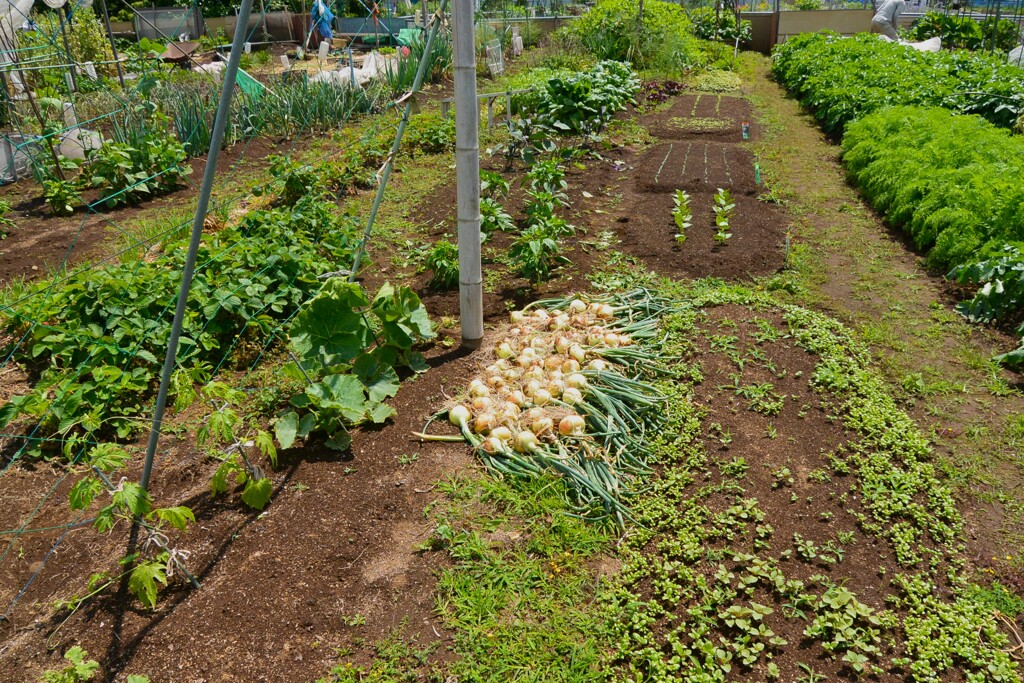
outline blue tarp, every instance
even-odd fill
[[[335,16],[322,0],[315,0],[312,7],[311,14],[311,18],[312,22],[322,39],[329,40],[333,37],[331,26]]]

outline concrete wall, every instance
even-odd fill
[[[783,43],[789,38],[802,33],[815,32],[828,29],[844,35],[851,35],[862,32],[870,32],[873,10],[826,10],[804,11],[787,11],[779,12],[778,27],[778,43]]]
[[[750,42],[742,46],[746,49],[750,49],[768,55],[775,44],[778,15],[774,12],[741,12],[741,21],[747,21],[751,22],[752,37]]]

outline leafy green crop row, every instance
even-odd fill
[[[995,48],[1007,52],[1020,43],[1020,30],[1016,22],[1008,19],[997,19],[992,16],[980,22],[969,16],[953,15],[937,11],[929,11],[915,21],[909,32],[912,39],[921,41],[937,36],[941,38],[943,47],[977,50],[991,44],[995,27]]]
[[[941,106],[962,113],[979,114],[997,126],[1011,128],[1024,108],[1024,69],[1005,64],[1000,58],[990,55],[958,52],[925,53],[866,34],[846,39],[832,33],[804,34],[788,41],[774,51],[773,74],[822,124],[827,131],[840,131],[850,122],[881,108],[897,105]]]
[[[860,187],[870,203],[894,226],[908,231],[918,248],[930,250],[929,261],[935,266],[947,269],[1000,250],[1005,243],[1024,239],[1024,140],[975,116],[957,116],[942,108],[894,107],[863,118],[849,126],[843,140],[844,159],[851,179]]]
[[[519,97],[513,104],[522,116],[531,117],[561,133],[586,134],[602,129],[615,114],[632,101],[641,83],[627,63],[607,60],[599,62],[592,70],[575,74],[562,70],[554,71],[544,70],[543,75],[551,75],[533,92]]]
[[[37,422],[36,438],[58,438],[68,447],[82,439],[94,440],[113,435],[124,438],[138,428],[160,369],[160,359],[169,336],[174,302],[185,255],[185,240],[164,244],[164,255],[156,260],[121,264],[91,270],[86,277],[74,276],[53,287],[43,283],[3,311],[5,344],[3,355],[23,365],[37,380],[30,391],[13,397],[0,411],[0,427],[22,417]],[[320,287],[317,275],[337,269],[337,264],[350,258],[358,239],[358,225],[352,216],[339,214],[323,197],[312,195],[299,200],[294,206],[252,211],[236,226],[206,236],[199,251],[197,274],[190,296],[179,356],[179,374],[205,377],[212,365],[229,355],[240,333],[250,328],[265,336]]]

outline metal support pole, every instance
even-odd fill
[[[447,0],[441,0],[440,8],[431,25],[424,48],[424,52],[419,63],[410,92],[401,98],[405,100],[403,115],[398,126],[391,150],[380,173],[377,189],[360,245],[356,252],[348,282],[354,282],[358,274],[362,258],[372,230],[394,163],[399,151],[402,138],[411,116],[415,94],[419,91],[426,76],[426,69],[436,35],[439,29],[442,17],[447,6]]]
[[[71,81],[71,93],[78,92],[77,76],[76,71],[77,62],[72,54],[67,34],[67,26],[71,20],[71,13],[68,4],[64,6],[65,19],[60,26],[63,43],[68,58],[68,62],[73,64],[68,71]]]
[[[126,89],[123,72],[110,22],[109,15],[105,0],[99,0],[101,9],[103,14],[105,27],[111,47],[120,85],[123,90]]]
[[[480,228],[479,111],[477,98],[474,14],[473,0],[454,0],[453,13],[454,55],[454,86],[456,137],[457,214],[460,283],[460,315],[463,347],[473,349],[478,348],[483,338],[482,279]]]
[[[161,377],[140,485],[144,489],[148,489],[156,449],[160,435],[171,377],[176,363],[176,355],[189,294],[216,171],[217,161],[227,121],[230,115],[230,107],[253,0],[242,0],[230,55],[225,72],[208,155],[194,219],[171,331]]]

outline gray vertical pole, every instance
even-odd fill
[[[123,90],[126,89],[123,72],[110,22],[108,9],[104,0],[100,0],[100,4],[102,11],[106,30],[111,47],[114,60],[118,76],[119,82]]]
[[[230,115],[230,107],[253,0],[242,0],[239,12],[229,60],[225,72],[206,165],[197,205],[171,332],[161,377],[140,485],[148,489],[156,449],[160,435],[170,381],[176,361],[176,355],[189,293],[216,171],[217,162],[227,120]]]
[[[463,347],[478,348],[483,338],[482,281],[480,230],[480,185],[478,132],[480,115],[477,99],[474,18],[473,0],[454,0],[453,12],[454,36],[454,71],[456,135],[457,214],[460,281],[460,315]]]
[[[439,11],[428,31],[423,54],[418,65],[411,91],[402,99],[406,100],[402,117],[399,122],[391,150],[383,166],[375,195],[360,244],[356,252],[349,277],[349,283],[356,280],[362,259],[371,234],[375,219],[381,205],[392,169],[399,152],[402,139],[409,122],[416,95],[419,91],[426,77],[427,67],[435,38],[439,29],[442,17],[447,5],[447,0],[441,0]]]
[[[72,54],[67,35],[67,24],[69,24],[71,19],[71,12],[69,6],[64,5],[65,21],[61,21],[61,32],[67,58],[67,62],[71,65],[68,70],[70,76],[72,88],[70,89],[73,93],[78,91],[76,68],[77,62]]]

